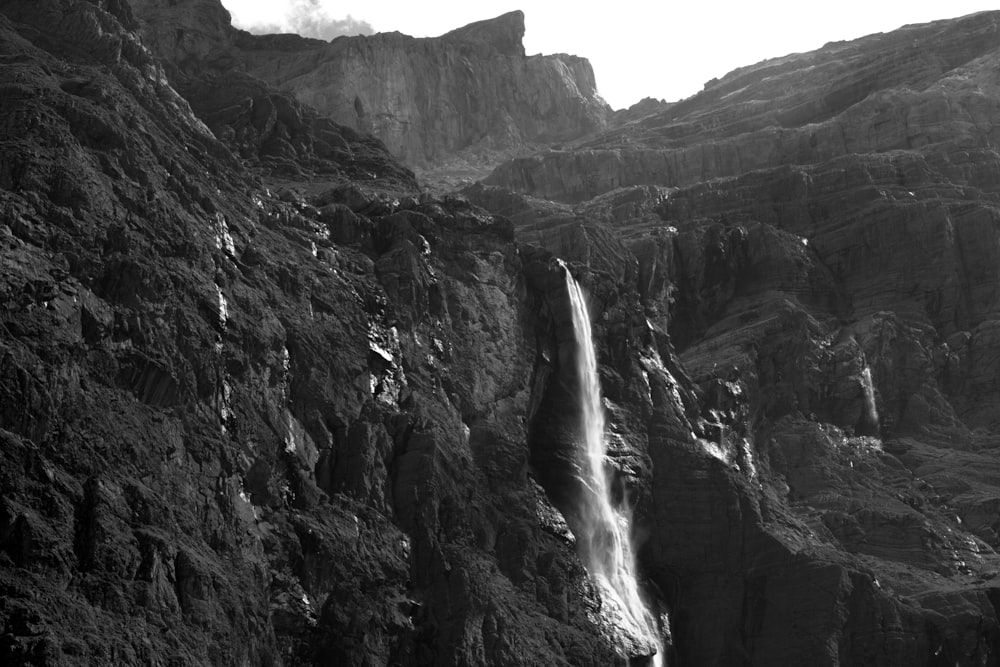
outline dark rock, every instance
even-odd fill
[[[995,497],[995,469],[987,453],[996,446],[991,327],[996,318],[995,261],[994,189],[985,174],[995,171],[988,127],[964,116],[962,100],[994,90],[984,69],[996,56],[996,13],[913,27],[737,70],[689,100],[628,119],[578,150],[553,151],[509,163],[466,192],[474,201],[515,221],[519,235],[595,269],[589,284],[601,354],[613,465],[622,472],[643,470],[642,452],[650,456],[652,479],[625,475],[636,497],[643,562],[672,606],[674,650],[684,664],[846,664],[934,664],[944,656],[993,660],[996,616],[986,592],[996,564],[994,524],[985,513]],[[615,246],[610,252],[600,236],[613,230]],[[991,619],[983,636],[973,618]],[[837,72],[835,85],[814,70]],[[627,303],[645,318],[628,317]]]
[[[385,53],[416,68],[377,68],[380,77],[468,89],[463,57],[502,100],[482,96],[499,114],[461,107],[440,132],[410,132],[399,145],[432,157],[480,139],[491,145],[577,136],[605,122],[587,64],[567,57],[524,58],[520,12],[424,41],[393,34],[324,43],[291,36],[254,37],[232,29],[223,6],[210,0],[110,2],[6,2],[0,13],[0,428],[0,661],[4,664],[549,664],[604,665],[649,659],[618,653],[572,536],[579,490],[573,333],[564,279],[570,270],[587,294],[600,364],[614,502],[628,507],[643,589],[655,610],[669,612],[668,664],[994,664],[998,655],[998,424],[997,162],[994,147],[996,13],[913,27],[737,70],[681,104],[642,103],[580,151],[570,147],[510,165],[459,195],[428,195],[380,144],[254,77],[286,78],[293,65],[311,77],[340,61],[360,83],[359,53]],[[370,123],[380,107],[356,90],[336,107]],[[507,104],[533,96],[556,111],[543,124],[530,105]]]

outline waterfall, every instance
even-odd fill
[[[870,366],[866,364],[862,371],[860,380],[864,397],[867,415],[870,427],[876,436],[879,430],[879,417],[875,398],[874,387]]]
[[[609,475],[604,466],[606,454],[604,414],[596,358],[587,306],[581,289],[567,268],[566,281],[571,304],[576,348],[575,362],[579,386],[583,442],[580,473],[583,489],[577,525],[574,529],[585,566],[599,587],[602,598],[602,613],[620,630],[622,645],[618,648],[627,656],[650,655],[655,651],[653,665],[663,665],[663,648],[656,618],[643,602],[636,577],[636,564],[630,539],[631,511],[626,507],[617,510],[612,504]]]

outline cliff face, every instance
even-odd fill
[[[508,149],[528,144],[566,141],[603,128],[610,110],[597,93],[593,71],[586,59],[565,55],[526,57],[521,41],[524,31],[524,14],[518,11],[462,28],[438,38],[416,39],[398,33],[339,38],[328,44],[279,44],[273,39],[244,36],[239,42],[248,71],[279,87],[292,91],[299,99],[342,124],[376,135],[402,161],[415,164],[433,163],[465,148]]]
[[[904,29],[748,67],[709,83],[701,94],[605,133],[584,147],[512,161],[466,193],[470,199],[513,220],[520,236],[590,268],[620,292],[633,292],[651,329],[669,334],[676,366],[691,380],[698,415],[685,414],[658,397],[674,390],[648,380],[654,409],[645,422],[652,468],[648,499],[638,507],[650,527],[643,561],[674,610],[673,634],[680,664],[992,664],[998,660],[997,590],[996,449],[999,443],[996,371],[1000,229],[995,128],[1000,94],[995,76],[1000,50],[1000,14],[985,13]],[[623,336],[612,316],[604,332],[607,387],[628,377],[621,361]],[[682,405],[686,405],[682,373],[671,371]]]
[[[131,4],[142,43],[158,58],[171,84],[189,103],[199,119],[245,163],[267,173],[293,179],[307,179],[319,174],[328,179],[393,180],[405,189],[414,187],[413,174],[396,161],[387,159],[384,146],[377,139],[336,123],[295,99],[294,95],[274,88],[241,69],[236,43],[240,34],[231,27],[229,13],[215,0],[179,0],[167,3],[160,0],[138,0]]]
[[[376,140],[357,138],[328,119],[291,126],[288,119],[318,117],[258,81],[217,128],[245,121],[245,132],[211,133],[169,83],[161,64],[145,48],[127,2],[7,2],[0,9],[0,118],[0,333],[0,663],[49,665],[506,664],[616,664],[594,610],[599,606],[559,515],[529,474],[526,416],[537,399],[533,381],[540,345],[548,345],[546,284],[563,278],[547,257],[518,251],[510,225],[461,200],[426,197]],[[327,129],[344,138],[341,152],[316,152]],[[308,204],[292,189],[272,194],[275,175],[310,192]],[[199,79],[170,65],[185,90],[196,90]],[[275,136],[293,148],[275,157],[265,147]],[[199,46],[190,51],[192,70],[213,54]],[[264,100],[285,101],[284,111],[258,112]],[[209,124],[220,118],[196,98]]]
[[[222,7],[204,0],[23,0],[0,5],[0,459],[0,664],[623,665],[631,657],[614,653],[616,630],[578,558],[569,525],[579,487],[572,329],[561,256],[589,295],[600,362],[615,494],[631,503],[645,593],[670,618],[669,665],[991,665],[1000,661],[999,519],[1000,225],[993,131],[996,14],[916,27],[737,71],[682,105],[644,104],[586,151],[542,156],[543,173],[516,163],[460,196],[428,196],[379,141],[340,124],[246,71],[246,53],[316,54],[390,41],[442,56],[465,49],[521,64],[519,17],[473,25],[432,41],[390,35],[325,45],[290,36],[255,38],[231,30]],[[642,166],[632,187],[606,164],[643,165],[649,155],[679,159]],[[817,132],[816,145],[789,158],[781,137]],[[728,141],[748,163],[709,160]]]
[[[997,138],[993,120],[998,113],[996,68],[1000,35],[996,13],[984,13],[963,19],[912,26],[846,43],[835,43],[808,54],[796,54],[734,71],[721,79],[709,82],[701,93],[642,119],[631,121],[584,144],[584,150],[551,152],[503,164],[487,181],[547,198],[576,202],[619,187],[635,185],[681,186],[781,165],[820,163],[844,154],[926,149],[942,155],[995,144]]]
[[[526,56],[521,42],[524,32],[524,14],[518,11],[463,27],[436,38],[417,39],[398,33],[339,38],[330,43],[288,35],[257,36],[230,28],[228,16],[215,0],[188,0],[178,3],[144,0],[136,7],[152,50],[183,71],[193,62],[240,70],[293,95],[303,103],[344,126],[378,137],[400,161],[416,166],[436,165],[462,150],[509,151],[531,145],[571,140],[604,128],[610,109],[598,95],[592,68],[585,59],[568,55]]]

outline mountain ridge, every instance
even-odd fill
[[[192,0],[168,6],[158,0],[145,0],[137,11],[159,56],[181,66],[185,53],[174,44],[166,44],[156,36],[178,30],[205,30],[205,26],[191,26],[191,6],[204,14],[222,51],[213,57],[229,59],[238,69],[295,95],[299,100],[342,125],[379,137],[400,160],[417,168],[437,164],[459,152],[478,149],[502,151],[576,138],[605,126],[610,110],[597,94],[593,71],[586,59],[564,55],[526,57],[521,40],[524,33],[524,14],[520,10],[458,28],[436,38],[414,38],[397,32],[337,38],[329,42],[289,35],[258,36],[231,28],[228,13],[215,0]]]
[[[914,144],[953,141],[969,133],[992,133],[988,111],[974,110],[976,104],[993,104],[979,89],[980,83],[964,77],[958,68],[995,52],[999,44],[996,12],[985,12],[957,19],[910,26],[897,33],[882,33],[803,54],[795,54],[733,71],[690,98],[581,143],[576,151],[552,151],[503,164],[485,181],[549,198],[578,200],[624,185],[685,185],[780,164],[822,161],[844,153],[905,149]],[[573,168],[563,164],[575,160],[585,160],[598,185],[584,190],[576,183],[559,183],[559,172],[573,173]],[[962,95],[964,108],[944,109],[946,95]],[[994,86],[984,71],[982,85]],[[945,94],[941,86],[955,88]]]

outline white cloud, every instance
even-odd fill
[[[252,12],[244,13],[232,8],[234,21],[238,26],[256,34],[285,33],[292,33],[328,41],[342,35],[374,34],[374,28],[367,21],[348,15],[344,18],[334,18],[319,0],[292,0],[287,6],[281,19],[262,19],[259,15],[254,16]]]

